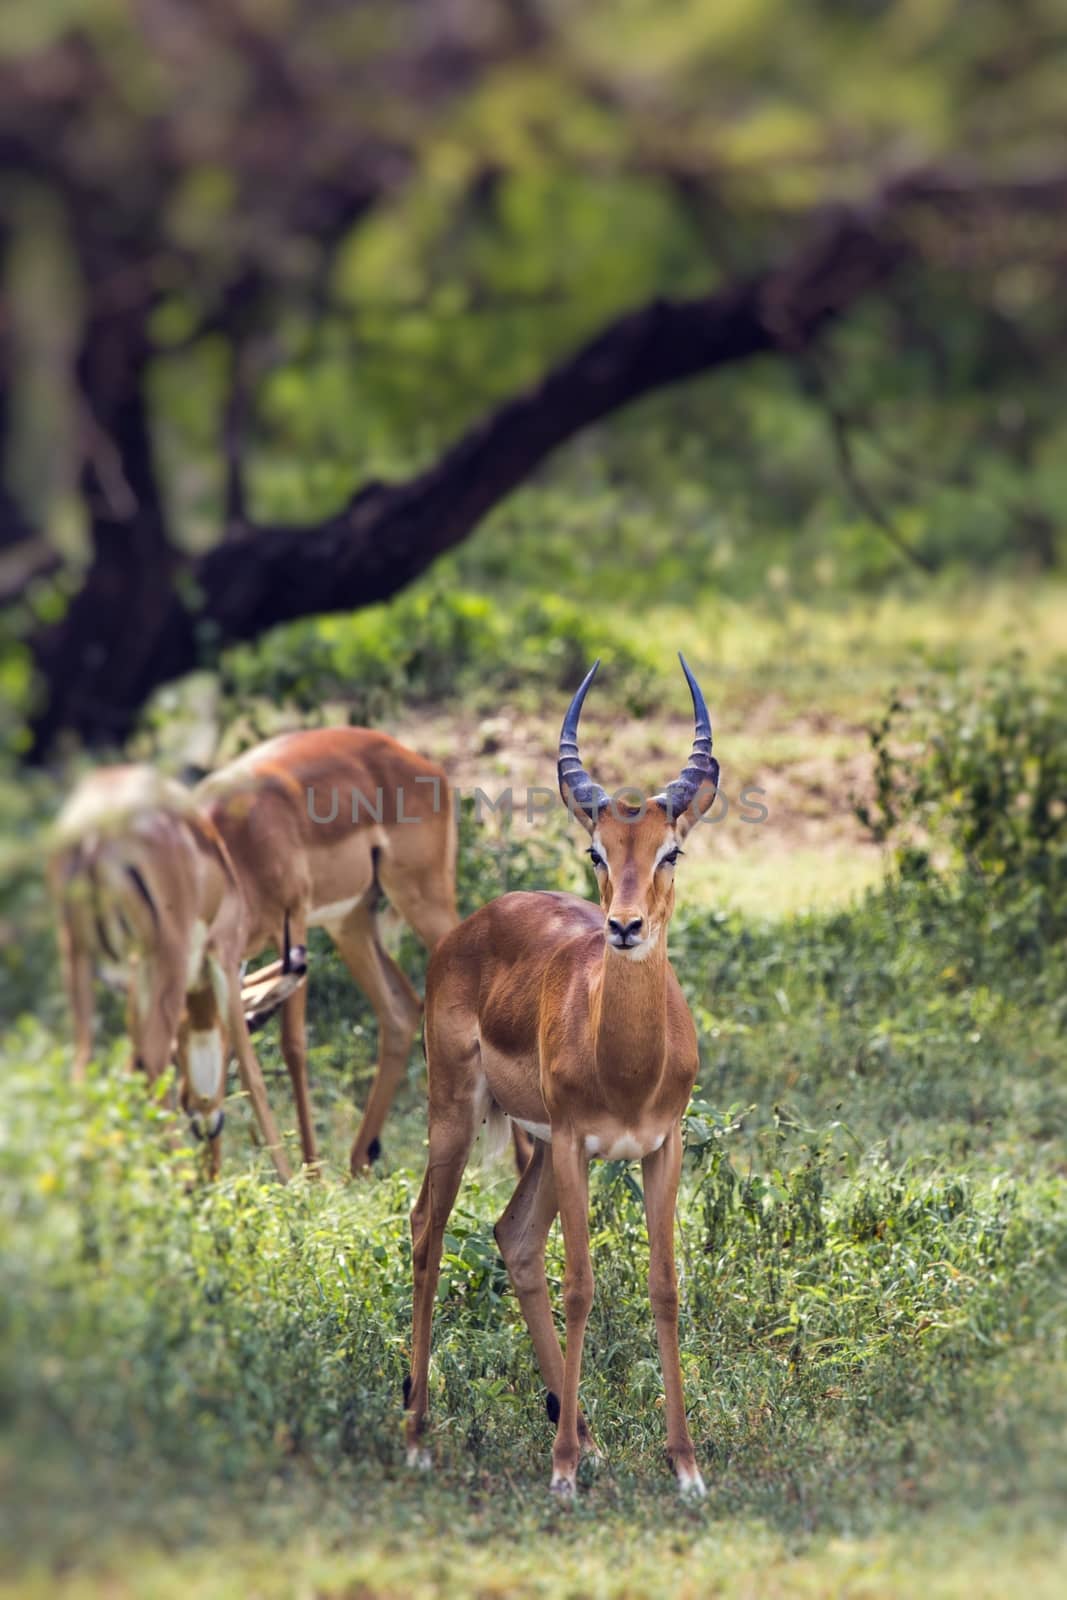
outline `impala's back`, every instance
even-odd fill
[[[339,924],[372,893],[377,881],[420,935],[426,928],[431,945],[455,922],[453,890],[455,847],[451,799],[444,769],[381,732],[347,727],[288,732],[253,748],[202,782],[195,795],[224,837],[242,881],[250,910],[249,955],[279,939],[279,908],[306,908],[308,925]],[[445,921],[440,917],[440,885],[447,885]],[[435,889],[432,908],[424,908],[430,884]]]

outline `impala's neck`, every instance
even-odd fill
[[[651,1091],[663,1071],[666,1049],[666,979],[668,963],[665,926],[644,958],[639,960],[606,946],[598,981],[594,986],[591,1011],[597,1073],[603,1083],[633,1089],[645,1083]]]

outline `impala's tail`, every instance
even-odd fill
[[[500,1157],[511,1139],[512,1125],[511,1118],[501,1110],[495,1101],[490,1101],[485,1121],[482,1155],[482,1166],[489,1166]]]

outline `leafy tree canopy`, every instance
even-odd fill
[[[570,6],[555,0],[235,0],[179,6],[171,0],[50,0],[0,17],[0,244],[4,262],[0,402],[4,471],[0,573],[11,639],[28,641],[36,673],[34,728],[42,750],[67,726],[97,740],[120,736],[153,684],[276,619],[250,604],[239,624],[206,597],[253,574],[270,527],[347,536],[354,494],[432,467],[448,446],[633,308],[669,302],[747,315],[760,336],[705,367],[770,350],[779,357],[652,400],[603,434],[595,473],[658,499],[703,562],[714,539],[775,537],[808,524],[851,526],[890,561],[992,560],[1013,545],[1044,566],[1056,562],[1064,501],[1063,308],[1056,290],[1067,244],[1061,223],[1065,20],[1057,1],[916,0],[638,0]],[[666,359],[564,419],[531,446],[544,414],[524,413],[499,451],[502,484],[465,512],[456,471],[433,485],[462,536],[571,431],[688,372]],[[406,559],[368,582],[367,599],[402,585],[433,557],[423,521],[403,534],[363,499],[364,536]],[[802,253],[839,207],[859,219],[858,247],[829,231],[824,259]],[[283,558],[325,568],[324,546],[277,545],[271,585]],[[242,546],[241,563],[198,567],[192,558],[226,540]],[[329,596],[309,580],[303,609],[321,612]],[[131,613],[141,617],[141,642],[115,639]],[[593,519],[592,546],[609,550],[607,518]],[[578,470],[573,454],[554,467],[550,483]],[[851,309],[855,279],[878,294]],[[663,323],[651,319],[643,336],[662,345]],[[823,321],[850,312],[814,347]],[[789,297],[803,278],[802,316]],[[781,280],[760,276],[798,259]],[[759,281],[755,299],[728,297]]]

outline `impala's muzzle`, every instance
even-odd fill
[[[223,1129],[225,1118],[224,1108],[216,1106],[207,1110],[191,1110],[188,1114],[191,1132],[197,1141],[211,1141],[219,1137]]]
[[[617,916],[609,916],[607,920],[607,942],[615,948],[622,950],[632,949],[644,942],[646,935],[646,921],[642,915],[628,915],[624,913],[621,917]]]
[[[191,1028],[184,1024],[179,1032],[178,1055],[181,1078],[181,1103],[187,1115],[193,1135],[198,1140],[216,1140],[222,1130],[224,1119],[223,1104],[226,1091],[226,1042],[224,1032],[217,1024],[207,1028]]]

